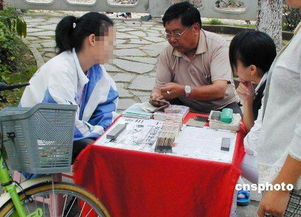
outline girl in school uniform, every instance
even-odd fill
[[[103,133],[106,128],[111,124],[114,119],[117,106],[118,94],[115,83],[106,71],[103,64],[107,62],[112,55],[113,47],[113,43],[115,39],[115,33],[113,21],[105,15],[94,12],[90,12],[78,18],[71,16],[64,17],[57,25],[55,33],[56,46],[58,50],[58,55],[52,58],[39,69],[31,79],[22,96],[20,106],[25,107],[31,107],[39,103],[47,103],[70,104],[78,106],[75,123],[74,138],[73,159],[90,143]]]
[[[272,39],[265,33],[258,31],[243,31],[235,36],[231,42],[229,52],[230,61],[233,71],[238,75],[240,82],[237,91],[243,104],[243,121],[247,131],[249,132],[244,141],[246,152],[244,159],[241,166],[242,172],[242,176],[254,183],[258,183],[258,173],[256,161],[256,153],[255,148],[261,128],[261,110],[260,112],[262,98],[266,83],[267,72],[268,72],[273,61],[276,55],[276,47]],[[237,197],[237,204],[242,206],[250,204],[250,192],[243,190],[239,190]],[[255,119],[257,124],[254,126]],[[256,88],[252,85],[255,84]]]

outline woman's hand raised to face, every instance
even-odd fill
[[[255,92],[254,88],[251,82],[245,81],[241,81],[239,84],[238,88],[236,90],[239,95],[239,96],[243,101],[245,103],[252,103],[254,98]]]

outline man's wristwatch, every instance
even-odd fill
[[[190,85],[185,85],[184,88],[185,96],[188,97],[189,97],[190,93],[191,95],[192,89]]]

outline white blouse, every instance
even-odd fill
[[[257,154],[259,173],[259,183],[271,182],[275,179],[283,165],[289,153],[289,155],[297,160],[301,161],[301,30],[294,37],[288,46],[279,56],[274,63],[271,70],[271,80],[269,90],[268,98],[264,115],[263,123],[257,147]],[[294,189],[301,189],[301,180],[300,177]]]

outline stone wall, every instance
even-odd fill
[[[55,10],[78,11],[94,11],[117,12],[125,12],[150,13],[154,17],[160,17],[171,4],[185,0],[182,0],[50,0],[52,1],[46,0],[4,0],[7,4],[13,7],[21,9],[42,10]],[[244,20],[257,20],[257,0],[188,0],[197,7],[198,7],[203,17],[212,18]],[[103,2],[107,1],[107,4]]]

